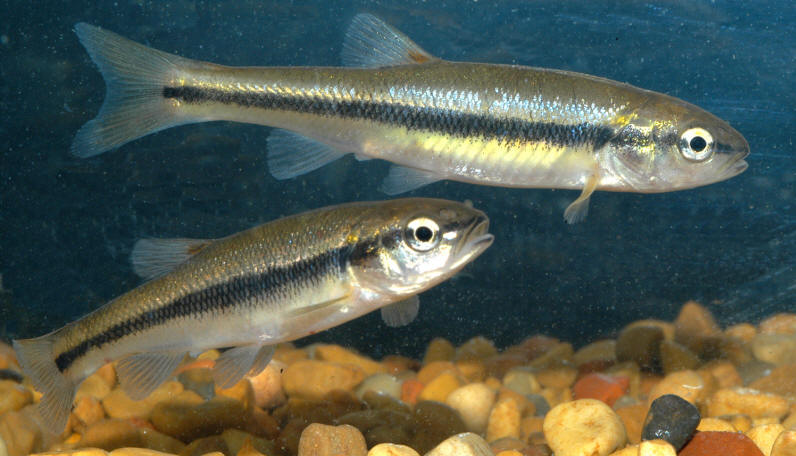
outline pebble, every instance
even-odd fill
[[[486,367],[481,360],[461,360],[454,363],[458,371],[464,379],[469,382],[482,382],[486,377]]]
[[[174,397],[184,391],[184,387],[180,382],[174,381],[167,381],[161,385],[147,397],[142,400],[137,401],[133,400],[120,388],[115,389],[102,399],[102,405],[109,417],[124,419],[136,417],[147,419],[155,406],[159,403]]]
[[[748,385],[764,377],[769,375],[776,366],[770,363],[756,360],[752,360],[738,366],[738,373],[742,380],[742,385]]]
[[[770,363],[775,365],[796,364],[796,334],[760,334],[754,338],[750,344],[752,353],[757,360]]]
[[[782,396],[792,400],[796,400],[796,372],[796,364],[789,364],[775,368],[766,376],[760,378],[749,384],[749,387],[757,390]]]
[[[770,456],[774,444],[777,439],[785,430],[784,426],[778,423],[771,424],[756,426],[744,433],[759,447],[765,456]]]
[[[632,445],[611,453],[610,456],[639,456],[639,445]]]
[[[186,442],[213,435],[220,434],[223,430],[232,428],[241,429],[246,429],[246,421],[249,414],[246,408],[240,401],[227,397],[216,397],[210,400],[199,404],[183,401],[167,401],[157,404],[151,414],[151,422],[157,430],[165,434]]]
[[[660,345],[664,338],[664,330],[658,325],[650,323],[648,324],[632,324],[624,328],[620,333],[617,339],[616,346],[616,357],[618,362],[632,361],[642,368],[649,370],[654,370],[658,368],[660,361]]]
[[[454,390],[447,398],[444,402],[458,412],[462,419],[467,430],[479,434],[485,431],[492,407],[495,402],[495,392],[483,383],[470,383]]]
[[[19,411],[8,412],[0,417],[0,437],[4,442],[7,451],[10,456],[18,456],[27,455],[37,450],[41,449],[36,447],[42,437],[42,432],[32,417],[32,413],[25,413],[27,409],[23,409]]]
[[[748,323],[742,323],[733,325],[725,329],[724,334],[729,337],[733,337],[746,343],[750,343],[758,333],[757,329],[755,326]]]
[[[672,373],[663,378],[660,382],[655,385],[649,393],[648,403],[650,404],[657,398],[666,394],[674,394],[696,405],[703,401],[705,397],[705,385],[703,377],[697,372],[689,370]]]
[[[678,315],[674,322],[675,332],[675,340],[684,345],[696,353],[700,352],[702,348],[702,344],[705,338],[719,335],[721,331],[715,319],[710,311],[700,304],[694,301],[689,301],[682,306]]]
[[[17,411],[33,401],[33,395],[29,389],[12,380],[0,380],[0,415],[10,411]]]
[[[694,433],[700,421],[700,413],[695,405],[675,395],[669,394],[658,397],[653,401],[647,414],[642,430],[642,440],[648,440],[663,439],[679,451],[691,437]]]
[[[183,367],[187,368],[177,375],[177,379],[183,386],[187,390],[193,391],[204,399],[211,399],[215,394],[215,385],[212,376],[212,370],[207,367],[195,367],[198,362],[195,362]],[[209,362],[203,359],[202,363]]]
[[[533,394],[539,393],[541,391],[542,387],[534,374],[526,369],[520,368],[513,368],[506,373],[502,382],[504,386],[522,395]]]
[[[340,364],[352,364],[358,366],[366,376],[381,373],[386,373],[386,367],[380,363],[375,361],[368,357],[358,354],[339,345],[317,345],[315,348],[315,359],[319,360],[332,362]]]
[[[284,372],[282,378],[285,391],[288,396],[295,396],[313,399],[321,399],[334,390],[352,391],[365,378],[365,374],[360,367],[348,364],[340,364],[331,362],[315,360],[299,360],[288,366]]]
[[[413,413],[413,421],[416,432],[409,445],[422,454],[429,451],[441,442],[452,435],[458,434],[466,431],[466,427],[461,418],[455,410],[444,404],[433,401],[421,401],[416,404]]]
[[[565,389],[569,388],[574,384],[578,374],[578,370],[570,365],[558,365],[539,370],[534,373],[536,378],[541,386],[546,388],[561,389]]]
[[[647,440],[640,443],[638,450],[638,456],[676,456],[676,451],[669,441],[658,439]]]
[[[386,443],[382,443],[373,447],[368,451],[367,456],[421,456],[413,449],[405,445]]]
[[[97,375],[91,375],[80,384],[75,395],[75,400],[77,400],[84,396],[94,397],[98,399],[103,399],[112,392],[112,387],[101,377]]]
[[[612,339],[593,342],[581,348],[574,353],[573,357],[573,361],[581,372],[596,370],[603,370],[616,362],[616,341]],[[584,366],[589,366],[585,370]]]
[[[240,455],[242,451],[256,452],[258,453],[273,454],[277,452],[273,442],[263,438],[259,438],[241,430],[233,429],[226,429],[221,435],[230,453]]]
[[[398,399],[401,397],[401,387],[402,383],[399,379],[392,375],[384,373],[380,373],[366,377],[355,390],[355,395],[360,399],[368,392],[373,392],[386,395]]]
[[[791,430],[782,432],[773,445],[770,456],[796,456],[796,430]]]
[[[662,370],[666,374],[682,370],[687,370],[696,369],[702,363],[698,356],[685,346],[671,340],[663,340],[660,345],[660,359]]]
[[[759,323],[759,329],[762,334],[796,334],[796,314],[792,313],[780,313],[767,318]]]
[[[764,456],[754,442],[743,434],[734,432],[720,432],[708,431],[706,432],[697,432],[694,436],[679,453],[679,456],[706,456],[710,455],[733,456]]]
[[[456,349],[454,357],[454,360],[485,359],[495,355],[498,353],[492,341],[489,340],[481,336],[477,336],[470,339]]]
[[[447,372],[452,372],[458,375],[458,371],[454,363],[450,361],[434,361],[424,366],[417,374],[417,380],[425,385],[431,382],[438,376]]]
[[[600,400],[610,406],[613,406],[617,399],[626,394],[629,388],[629,378],[621,376],[617,377],[600,373],[592,373],[582,376],[573,387],[573,397],[576,399],[583,399],[588,398]]]
[[[448,371],[437,376],[427,384],[420,393],[417,400],[424,401],[428,400],[433,401],[444,402],[450,393],[464,384],[458,375],[450,371]]]
[[[714,417],[724,415],[745,414],[753,418],[770,417],[780,419],[788,413],[789,407],[789,400],[780,396],[746,388],[729,388],[717,390],[708,402],[708,416]]]
[[[401,395],[400,397],[402,401],[408,404],[414,405],[417,401],[420,393],[425,386],[423,383],[415,379],[409,379],[402,381],[401,390]]]
[[[612,409],[602,402],[594,399],[581,399],[575,401],[564,403],[553,408],[546,416],[543,425],[544,435],[549,446],[557,456],[604,456],[609,454],[626,443],[627,438],[625,430],[620,418]]]
[[[306,427],[301,434],[298,449],[298,456],[331,456],[335,455],[358,456],[366,456],[368,452],[364,436],[355,427],[348,425],[332,426],[314,423]]]
[[[451,342],[444,338],[434,338],[429,344],[423,358],[423,365],[427,365],[435,361],[452,361],[455,355],[456,349]]]
[[[642,427],[649,407],[644,403],[636,404],[618,408],[615,411],[622,421],[624,425],[629,443],[637,444],[641,441]]]
[[[356,411],[344,415],[335,420],[335,424],[348,424],[357,428],[365,437],[367,444],[370,446],[381,443],[408,443],[410,435],[413,431],[412,427],[413,425],[411,412],[406,411],[384,410],[371,410]]]
[[[738,387],[743,385],[743,381],[735,365],[727,361],[715,360],[705,365],[700,368],[700,372],[708,372],[715,381],[717,388],[725,388]]]
[[[493,407],[489,415],[486,432],[486,441],[491,442],[506,437],[519,438],[520,434],[520,429],[521,413],[516,401],[510,398],[506,398],[497,401]]]
[[[72,412],[82,427],[93,425],[105,418],[105,412],[99,400],[91,396],[84,396],[76,401],[75,406]]]
[[[138,447],[171,453],[178,453],[183,450],[185,446],[182,442],[151,429],[143,428],[136,425],[130,420],[110,419],[98,422],[87,428],[83,434],[78,446],[100,448],[108,451],[123,447]]]
[[[476,434],[470,433],[463,433],[447,438],[424,456],[493,456],[494,454],[485,440]]]
[[[536,369],[543,369],[549,367],[570,363],[574,354],[574,348],[570,343],[560,342],[555,345],[543,354],[531,360],[528,364],[529,367]]]
[[[699,424],[697,427],[697,431],[704,432],[710,431],[723,432],[736,432],[738,431],[732,423],[723,419],[717,418],[706,417],[701,419]]]
[[[254,396],[255,405],[264,409],[269,409],[277,407],[285,403],[287,399],[282,382],[282,375],[287,365],[279,361],[272,360],[261,373],[247,379],[251,384]]]

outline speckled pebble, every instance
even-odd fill
[[[796,430],[791,430],[781,433],[780,435],[774,443],[770,456],[796,456]]]
[[[505,398],[495,403],[489,415],[486,433],[486,441],[492,442],[498,439],[506,437],[518,438],[520,435],[520,428],[521,414],[520,409],[516,401],[510,398]]]
[[[667,441],[658,439],[653,440],[647,440],[640,443],[638,451],[638,456],[676,456],[675,448]]]
[[[737,432],[738,430],[729,422],[725,420],[718,418],[707,417],[701,419],[699,424],[696,429],[701,432],[715,431],[716,432]]]
[[[746,388],[730,388],[728,389],[722,389],[713,394],[708,403],[708,415],[712,417],[742,413],[748,415],[752,418],[771,417],[780,419],[788,413],[789,408],[789,404],[788,400],[780,396]]]
[[[495,392],[483,383],[470,383],[455,390],[447,397],[446,403],[459,413],[467,429],[472,432],[481,433],[485,431],[492,407],[495,402]]]
[[[470,433],[462,433],[448,438],[424,455],[427,456],[493,456],[494,454],[485,440],[476,434]]]
[[[314,399],[321,399],[334,390],[352,391],[366,376],[360,367],[349,364],[340,364],[326,361],[310,360],[299,360],[288,366],[284,372],[282,378],[285,391],[291,397],[296,396]]]
[[[594,399],[582,399],[555,406],[546,416],[543,425],[544,435],[556,456],[605,456],[624,445],[627,439],[624,427],[620,419],[612,409],[602,402]]]
[[[661,439],[666,441],[673,446],[676,450],[680,450],[691,437],[695,431],[700,421],[700,413],[695,405],[675,395],[668,394],[659,397],[652,402],[644,423],[642,431],[642,440],[650,440]]]
[[[405,445],[386,443],[375,445],[367,454],[367,456],[421,456],[413,449]]]
[[[282,377],[287,365],[279,361],[272,360],[263,371],[253,377],[248,378],[253,390],[255,404],[259,407],[265,409],[273,408],[281,405],[285,403],[287,399],[283,386]]]
[[[364,437],[359,430],[350,425],[332,426],[314,423],[306,427],[302,433],[299,443],[298,452],[298,456],[331,456],[335,455],[358,456],[367,456],[367,448]]]
[[[785,430],[784,426],[778,423],[774,424],[755,426],[745,433],[755,443],[765,456],[770,456],[773,445],[777,439]]]
[[[649,398],[648,403],[650,404],[657,398],[666,394],[674,394],[697,406],[704,399],[705,391],[705,385],[703,377],[694,371],[687,370],[672,373],[663,378],[660,382],[653,387],[649,394]]]

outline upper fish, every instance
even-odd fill
[[[20,365],[43,396],[38,409],[46,425],[58,434],[65,428],[77,386],[101,365],[117,359],[116,372],[121,386],[132,399],[144,398],[169,377],[187,353],[196,353],[212,348],[235,347],[223,352],[212,369],[216,386],[231,387],[247,373],[256,374],[269,363],[276,343],[297,339],[338,325],[380,308],[384,322],[392,327],[410,323],[418,311],[417,294],[446,280],[486,250],[493,243],[486,214],[466,204],[436,199],[414,198],[380,202],[359,202],[324,208],[270,222],[222,239],[150,239],[138,241],[133,250],[132,263],[138,274],[151,280],[111,301],[95,311],[45,336],[13,342]]]
[[[71,150],[81,157],[97,155],[152,132],[182,124],[218,120],[252,123],[275,127],[268,140],[270,170],[276,178],[286,179],[312,171],[350,152],[360,159],[382,158],[394,163],[381,188],[388,194],[396,194],[444,179],[494,186],[581,189],[581,195],[567,209],[564,216],[571,224],[586,217],[590,195],[596,190],[651,193],[693,188],[733,177],[745,170],[749,147],[742,135],[719,118],[680,99],[603,78],[567,71],[519,66],[445,61],[431,55],[398,31],[368,13],[355,16],[342,46],[345,67],[228,67],[183,58],[143,46],[108,31],[82,23],[76,24],[76,33],[107,81],[106,97],[97,117],[79,129]]]

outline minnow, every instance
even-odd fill
[[[383,159],[394,163],[381,188],[388,194],[397,194],[445,179],[477,184],[507,187],[581,189],[581,195],[566,209],[565,219],[572,224],[587,215],[589,198],[595,190],[650,193],[687,189],[725,180],[746,170],[749,147],[742,135],[719,118],[680,99],[603,78],[567,71],[521,66],[446,61],[433,56],[398,31],[368,13],[355,16],[344,41],[343,60],[347,67],[230,67],[195,61],[152,49],[83,22],[76,25],[77,35],[105,78],[108,92],[97,117],[79,129],[71,150],[81,158],[99,154],[140,137],[176,125],[217,120],[244,122],[275,127],[268,140],[268,161],[272,176],[285,180],[311,171],[352,152],[360,159]]]
[[[492,243],[487,215],[469,205],[445,200],[414,198],[389,201],[352,203],[320,209],[270,222],[222,239],[152,239],[138,241],[131,256],[134,270],[148,281],[80,319],[42,337],[13,341],[21,366],[37,390],[43,393],[39,409],[46,425],[55,432],[62,432],[69,416],[76,388],[87,376],[109,361],[118,360],[116,371],[122,389],[133,399],[144,398],[173,373],[187,353],[228,347],[213,364],[213,377],[218,387],[229,388],[248,373],[255,375],[269,363],[275,344],[296,339],[333,327],[380,308],[385,324],[396,327],[410,323],[418,313],[417,294],[445,281],[484,252]]]

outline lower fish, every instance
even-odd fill
[[[137,241],[130,259],[136,272],[149,281],[115,299],[95,311],[45,336],[12,342],[21,365],[42,397],[39,408],[43,420],[55,433],[64,430],[78,385],[101,365],[117,359],[116,371],[121,388],[133,399],[143,399],[170,376],[186,354],[214,348],[234,347],[222,353],[212,369],[216,386],[231,387],[248,373],[256,374],[269,363],[276,343],[294,340],[333,327],[380,308],[384,323],[397,327],[411,322],[418,312],[417,294],[451,277],[486,250],[492,242],[487,215],[465,204],[444,200],[415,198],[380,202],[362,202],[329,207],[273,221],[221,239],[149,239]]]
[[[595,190],[650,193],[687,189],[725,180],[745,170],[749,147],[742,135],[719,118],[680,99],[603,78],[567,71],[521,66],[446,61],[436,58],[398,31],[369,13],[354,17],[343,46],[344,67],[228,67],[183,58],[143,46],[108,31],[82,23],[75,25],[78,37],[106,79],[106,98],[97,116],[78,131],[71,150],[82,158],[99,154],[137,138],[176,125],[217,120],[244,122],[275,127],[268,140],[270,171],[278,180],[305,174],[352,152],[359,159],[383,159],[394,163],[381,188],[388,194],[398,194],[443,179],[493,186],[582,190],[580,196],[566,209],[565,219],[572,224],[587,215],[589,198]]]

